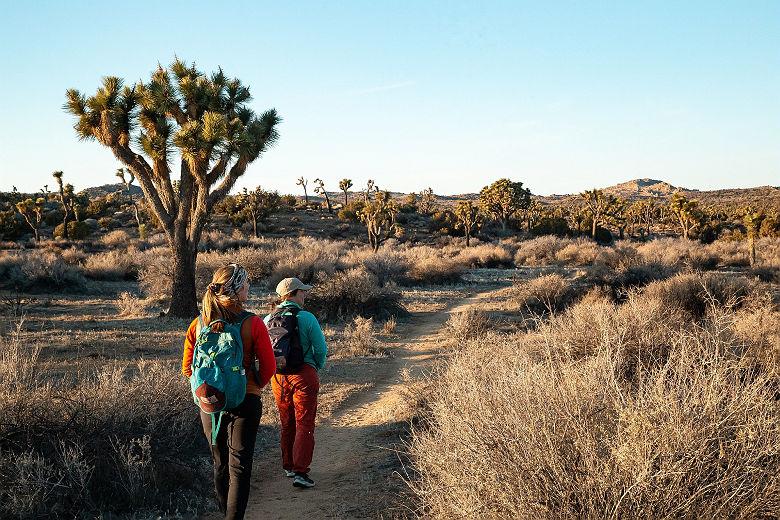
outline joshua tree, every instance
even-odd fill
[[[42,196],[36,199],[28,198],[26,200],[16,203],[16,207],[18,211],[33,230],[36,242],[40,242],[39,232],[40,224],[45,214],[45,200]]]
[[[309,204],[308,198],[307,189],[308,180],[304,179],[302,175],[295,184],[302,186],[304,191],[305,201],[305,206]]]
[[[611,200],[611,203],[607,210],[610,223],[618,229],[620,239],[624,239],[624,233],[625,229],[628,224],[628,201],[620,197],[616,197]]]
[[[418,209],[419,213],[424,214],[430,214],[433,210],[436,201],[435,196],[431,187],[428,188],[420,192],[420,200],[418,205]]]
[[[378,192],[378,188],[376,188],[374,180],[368,179],[367,184],[366,190],[364,194],[364,201],[367,205],[371,196],[372,190],[376,189]]]
[[[746,227],[747,235],[749,243],[750,253],[750,265],[753,266],[756,261],[755,241],[758,236],[761,225],[765,218],[765,214],[761,211],[755,212],[750,209],[748,209],[743,217],[743,221]]]
[[[690,231],[701,224],[701,213],[698,208],[698,202],[694,200],[689,200],[679,192],[674,192],[669,208],[676,218],[681,228],[684,238],[688,240]]]
[[[313,182],[317,185],[314,191],[317,194],[324,194],[329,214],[332,214],[332,206],[327,192],[324,187],[324,182],[320,178],[316,178]]]
[[[136,204],[132,193],[131,186],[136,177],[130,169],[118,168],[115,175],[120,179],[124,187],[130,202],[134,210],[134,216],[140,233],[143,228],[140,216],[140,211],[138,205]]]
[[[377,252],[382,242],[394,234],[397,236],[400,231],[395,221],[395,217],[398,213],[399,209],[396,203],[390,199],[388,191],[382,192],[377,190],[375,200],[366,202],[364,206],[358,213],[360,220],[366,224],[369,239],[369,243],[372,248],[373,252]]]
[[[348,191],[353,185],[352,180],[344,178],[339,182],[339,186],[340,190],[344,192],[344,206],[346,207],[348,203]]]
[[[53,177],[57,180],[58,186],[58,195],[61,206],[62,205],[64,214],[63,219],[63,236],[67,241],[68,237],[68,222],[70,213],[73,208],[73,201],[74,189],[71,184],[63,185],[62,178],[63,174],[62,170],[53,172]]]
[[[455,214],[457,218],[457,222],[456,227],[464,230],[466,241],[466,247],[470,247],[470,236],[473,229],[478,226],[481,219],[479,212],[479,207],[473,204],[471,200],[466,201],[459,201],[455,210]]]
[[[269,192],[264,190],[259,186],[254,190],[250,192],[245,188],[236,198],[237,207],[240,212],[252,222],[254,236],[258,238],[257,223],[267,218],[273,212],[279,209],[281,202],[281,198],[277,192]]]
[[[87,98],[75,89],[68,90],[66,109],[78,118],[74,127],[81,140],[96,140],[107,148],[135,175],[146,198],[166,234],[172,255],[172,283],[169,316],[192,317],[198,314],[195,290],[195,266],[202,230],[214,205],[226,196],[250,163],[256,160],[278,137],[276,128],[280,120],[275,110],[269,110],[258,117],[246,104],[251,100],[249,90],[237,79],[230,79],[220,70],[208,76],[177,59],[166,70],[159,66],[147,83],[140,82],[130,87],[123,87],[123,80],[107,76],[94,96]],[[172,180],[172,163],[179,155],[181,159],[176,175],[180,180],[176,188]],[[142,150],[133,149],[137,142]]]
[[[479,204],[484,213],[501,223],[502,231],[506,233],[506,225],[509,219],[521,210],[527,208],[531,200],[530,195],[530,190],[522,188],[522,182],[513,182],[508,179],[504,178],[496,181],[490,185],[483,187],[480,193]]]
[[[603,191],[594,188],[593,190],[587,190],[579,194],[584,200],[584,205],[587,215],[591,217],[592,223],[591,237],[596,240],[596,230],[598,225],[602,224],[608,213],[608,211],[614,200],[614,196],[610,195],[604,195]]]

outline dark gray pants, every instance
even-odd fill
[[[214,479],[217,502],[226,519],[243,519],[248,500],[255,442],[262,411],[261,397],[248,393],[241,405],[223,414],[215,445],[211,445],[212,415],[200,412],[204,432],[210,447],[214,466]]]

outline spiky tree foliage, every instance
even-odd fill
[[[411,213],[418,211],[418,196],[414,193],[409,193],[407,196],[402,209],[404,212]]]
[[[134,212],[134,216],[139,230],[139,234],[141,233],[143,225],[141,220],[139,208],[135,201],[132,193],[131,186],[135,179],[135,176],[130,169],[118,168],[115,174],[120,180],[126,191],[129,201],[133,208]]]
[[[377,252],[382,242],[393,236],[399,236],[400,230],[395,220],[396,215],[399,213],[399,207],[390,197],[388,192],[377,190],[375,198],[366,202],[363,207],[358,213],[359,219],[366,224],[369,243],[372,248],[373,252]]]
[[[375,181],[371,179],[367,180],[367,185],[366,190],[364,194],[364,203],[368,203],[370,198],[371,198],[373,190],[376,189],[378,193],[378,189],[375,185]]]
[[[168,68],[158,67],[147,83],[140,82],[128,88],[118,77],[106,77],[94,96],[88,98],[75,89],[68,90],[65,108],[77,118],[74,127],[81,140],[96,140],[111,150],[119,161],[133,173],[168,239],[173,258],[172,274],[173,280],[169,315],[188,318],[197,314],[195,287],[195,265],[201,233],[214,204],[226,196],[250,163],[256,160],[278,137],[277,126],[281,119],[272,108],[258,117],[246,104],[251,100],[249,89],[237,79],[230,79],[220,70],[208,76],[177,58]],[[175,186],[172,177],[176,157],[181,157],[178,169],[179,185]]]
[[[40,242],[39,231],[40,225],[46,212],[45,207],[46,200],[42,197],[38,197],[37,199],[28,198],[15,204],[18,211],[33,230],[36,242]]]
[[[755,241],[758,237],[762,222],[765,220],[766,216],[763,211],[754,211],[747,209],[743,217],[743,221],[746,227],[750,250],[750,265],[753,266],[756,261]]]
[[[480,191],[479,204],[484,213],[500,223],[502,227],[502,232],[506,232],[506,227],[508,220],[522,210],[529,206],[531,199],[531,195],[530,190],[522,187],[522,182],[513,182],[507,178],[502,178],[485,187]]]
[[[77,221],[81,221],[83,216],[83,212],[89,205],[91,201],[88,194],[84,192],[73,195],[72,199],[74,218]]]
[[[470,237],[472,232],[479,224],[481,220],[481,216],[479,211],[479,207],[470,200],[466,201],[459,201],[455,210],[455,214],[457,218],[456,228],[463,229],[466,237],[466,247],[470,247]]]
[[[607,211],[607,219],[609,223],[619,230],[619,239],[624,239],[624,232],[629,222],[629,205],[628,201],[620,197],[616,197],[612,199]]]
[[[259,185],[254,191],[249,191],[245,188],[236,198],[236,208],[239,213],[253,224],[253,235],[258,238],[257,223],[266,219],[272,213],[280,208],[281,202],[281,198],[277,192],[271,192],[263,190]]]
[[[316,185],[314,192],[317,194],[324,194],[329,214],[333,214],[331,203],[327,191],[325,190],[324,183],[320,178],[316,178],[314,181]]]
[[[308,180],[307,180],[302,176],[297,180],[296,184],[302,186],[302,187],[304,191],[305,201],[305,205],[309,206],[308,205],[309,203],[307,191]]]
[[[63,185],[63,171],[56,171],[52,174],[58,184],[58,199],[63,209],[63,238],[68,239],[68,222],[70,214],[73,209],[73,202],[74,188],[72,184]]]
[[[430,214],[433,210],[435,206],[436,199],[433,191],[431,187],[428,188],[420,192],[420,199],[418,205],[418,209],[419,213],[425,215]]]
[[[346,207],[348,203],[348,191],[353,185],[352,180],[344,178],[339,183],[339,189],[344,192],[344,206]]]
[[[615,200],[614,196],[610,195],[606,195],[600,190],[594,188],[593,190],[587,190],[579,194],[583,200],[583,204],[587,215],[592,219],[592,225],[591,236],[595,241],[596,237],[596,230],[599,224],[603,224],[608,212],[608,210]]]
[[[629,213],[633,223],[638,224],[640,228],[640,232],[643,237],[650,234],[651,226],[657,216],[658,205],[654,199],[646,199],[642,200],[636,201],[629,207]]]
[[[688,200],[681,192],[677,191],[673,194],[669,207],[681,229],[684,238],[688,239],[691,231],[701,224],[702,219],[702,215],[698,207],[698,201],[694,200]]]
[[[544,207],[536,200],[532,198],[528,202],[526,206],[522,211],[525,217],[527,228],[529,232],[533,229],[536,223],[540,218],[542,216]]]

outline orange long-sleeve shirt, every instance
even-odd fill
[[[260,317],[255,316],[244,321],[241,327],[241,337],[244,351],[243,364],[247,377],[247,392],[260,396],[260,389],[265,386],[274,374],[276,369],[276,363],[267,329],[263,321]],[[191,366],[193,357],[194,347],[199,330],[199,321],[197,317],[190,325],[185,338],[182,365],[182,372],[189,378],[192,373]],[[257,381],[252,368],[252,363],[255,358],[259,361],[258,373],[261,381]]]

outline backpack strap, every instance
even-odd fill
[[[240,334],[241,327],[244,321],[245,321],[249,318],[257,316],[253,313],[249,312],[243,309],[236,317],[235,322]],[[254,349],[252,349],[252,357],[251,364],[252,370],[256,378],[258,385],[262,386],[258,370],[255,364],[255,356]]]

